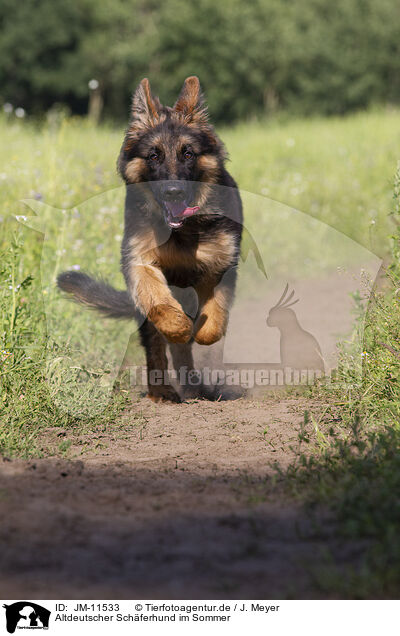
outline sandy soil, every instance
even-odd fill
[[[328,549],[339,564],[356,558],[358,548],[336,540],[331,521],[320,516],[317,527],[297,503],[284,497],[275,471],[270,464],[276,460],[284,467],[292,457],[290,446],[297,444],[297,432],[308,404],[302,399],[282,396],[256,402],[243,399],[226,403],[192,402],[178,405],[154,404],[144,399],[137,401],[116,425],[87,439],[58,429],[48,429],[48,443],[70,438],[73,442],[72,454],[78,456],[89,440],[90,448],[78,459],[43,459],[35,461],[3,460],[1,464],[2,481],[0,503],[1,517],[0,595],[4,598],[210,598],[314,598],[324,596],[316,582],[314,567],[324,563],[323,555]]]

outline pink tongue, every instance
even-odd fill
[[[186,207],[181,216],[183,217],[187,217],[191,216],[196,213],[199,209],[199,206],[195,206],[193,207]]]
[[[185,202],[167,202],[166,206],[170,214],[175,218],[183,218],[191,216],[200,209],[198,206],[190,207],[186,207]]]

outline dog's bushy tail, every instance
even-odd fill
[[[138,318],[138,312],[135,307],[127,292],[117,290],[104,281],[94,279],[83,272],[71,271],[67,271],[60,274],[57,279],[57,284],[60,289],[70,295],[77,302],[88,307],[99,311],[109,317],[116,318]]]

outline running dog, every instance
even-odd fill
[[[154,382],[154,378],[167,370],[166,345],[170,347],[175,369],[185,366],[193,370],[191,347],[194,340],[201,345],[210,345],[220,340],[225,334],[234,293],[242,230],[242,206],[236,183],[225,168],[226,154],[223,144],[209,122],[207,109],[198,78],[193,76],[186,79],[173,108],[161,105],[159,99],[153,96],[147,79],[143,79],[133,95],[130,122],[124,138],[118,161],[118,170],[126,185],[125,227],[121,250],[121,264],[127,291],[117,291],[104,282],[93,279],[83,272],[69,271],[58,276],[58,287],[80,303],[116,318],[135,318],[139,319],[141,340],[146,352],[148,379],[148,396],[154,400],[181,401],[181,397],[170,384]],[[190,316],[179,301],[181,288],[193,288],[197,295],[197,308]],[[184,397],[188,397],[190,392],[183,390]]]

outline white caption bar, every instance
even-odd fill
[[[12,633],[27,636],[34,629],[37,636],[41,633],[49,634],[158,634],[168,635],[201,633],[206,630],[207,636],[215,634],[232,634],[232,630],[252,630],[256,634],[312,636],[361,633],[365,636],[374,636],[378,633],[397,633],[398,618],[400,601],[327,601],[299,600],[265,601],[255,600],[235,601],[217,600],[200,601],[176,600],[172,601],[126,600],[120,601],[22,600],[1,601],[0,634]]]

